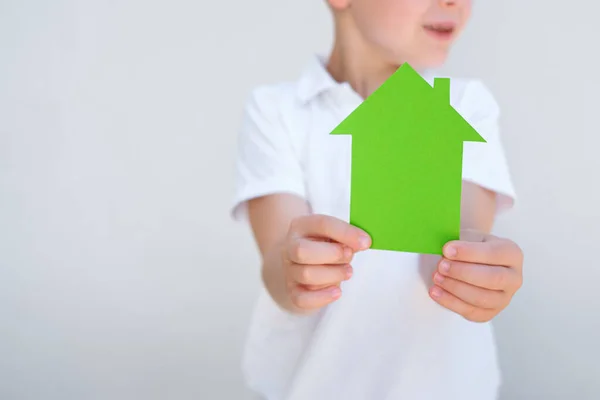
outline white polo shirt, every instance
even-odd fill
[[[263,288],[259,294],[244,353],[243,369],[247,385],[267,400],[369,400],[402,399],[495,400],[500,378],[492,328],[489,323],[473,323],[435,303],[428,295],[434,263],[431,256],[389,251],[367,250],[354,256],[354,276],[342,285],[342,297],[313,316],[293,316],[278,307]],[[330,131],[361,103],[362,99],[348,83],[338,83],[327,73],[322,56],[315,56],[297,81],[258,87],[252,93],[247,104],[239,137],[236,183],[232,214],[236,220],[246,220],[246,203],[249,199],[274,193],[294,193],[306,199],[314,212],[349,220],[351,137],[329,135]],[[498,197],[498,212],[511,207],[515,196],[498,131],[498,106],[486,87],[478,81],[451,79],[451,104],[486,139],[487,143],[464,143],[463,178],[495,191]],[[433,85],[434,72],[424,72],[423,76]]]

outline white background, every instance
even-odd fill
[[[0,399],[240,399],[245,395],[238,366],[245,331],[258,282],[259,260],[248,229],[231,223],[228,213],[232,188],[233,158],[241,108],[251,86],[294,78],[313,52],[327,52],[331,43],[331,19],[321,0],[289,2],[259,0],[235,2],[176,0],[67,1],[0,0]],[[509,236],[522,245],[526,255],[525,285],[510,307],[496,321],[505,384],[502,399],[600,399],[600,313],[598,248],[600,239],[599,138],[598,5],[588,0],[476,1],[474,19],[447,66],[452,72],[483,78],[495,94],[502,108],[503,139],[519,197],[515,210],[498,221],[496,233]]]

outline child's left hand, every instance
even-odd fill
[[[461,240],[448,242],[443,249],[443,255],[433,276],[434,285],[429,292],[431,297],[439,304],[461,315],[468,320],[475,322],[487,322],[501,312],[510,302],[513,296],[522,285],[522,275],[523,253],[519,246],[512,241],[491,235],[478,235],[471,231],[461,232]]]

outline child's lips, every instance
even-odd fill
[[[426,32],[438,39],[445,40],[452,38],[454,31],[455,33],[456,26],[454,23],[448,22],[441,22],[439,23],[435,23],[424,25],[424,28]]]

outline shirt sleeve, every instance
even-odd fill
[[[254,198],[277,193],[291,193],[305,198],[305,189],[303,173],[299,160],[294,150],[289,130],[284,125],[281,116],[285,103],[281,101],[281,88],[266,86],[254,90],[247,101],[244,110],[241,127],[238,135],[237,150],[235,165],[235,185],[231,215],[234,220],[238,221],[247,219],[247,202]]]
[[[465,142],[463,158],[463,180],[472,182],[497,193],[497,212],[500,213],[513,207],[516,199],[516,194],[500,136],[499,121],[500,110],[496,101],[487,87],[481,81],[472,81],[467,84],[460,103],[461,111],[466,119],[488,143],[474,142]]]

